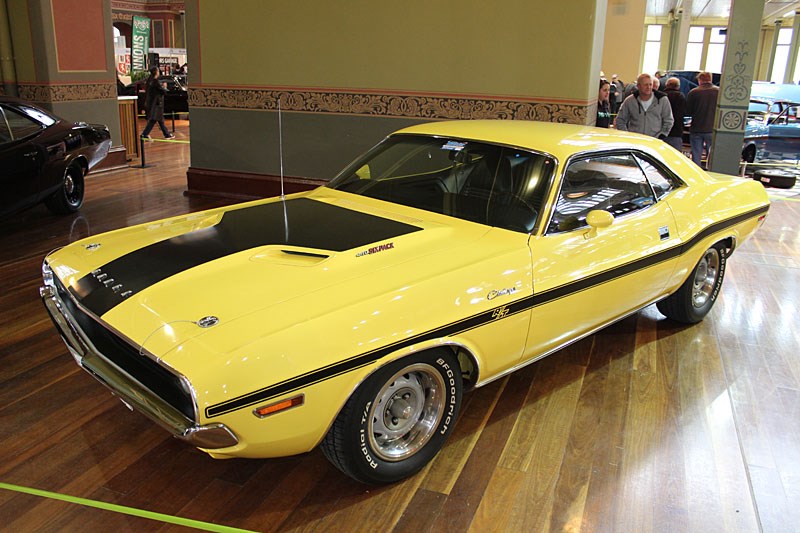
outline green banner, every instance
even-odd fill
[[[131,47],[131,68],[132,72],[147,70],[147,55],[149,50],[150,30],[150,19],[146,17],[133,16],[132,40]]]

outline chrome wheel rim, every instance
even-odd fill
[[[64,188],[67,196],[71,196],[74,192],[75,184],[73,179],[71,173],[67,173],[65,177]]]
[[[64,188],[65,196],[68,202],[72,205],[77,204],[80,200],[80,185],[78,184],[73,176],[73,170],[68,170],[65,175],[64,182]]]
[[[706,252],[696,268],[694,276],[692,295],[692,303],[695,308],[703,307],[707,303],[711,297],[715,288],[719,274],[720,258],[719,251],[715,248],[710,248]]]
[[[370,409],[370,421],[368,429],[369,443],[375,454],[383,460],[395,462],[409,458],[416,453],[429,441],[440,421],[445,408],[445,383],[440,373],[430,365],[418,363],[407,367],[398,372],[382,387]]]

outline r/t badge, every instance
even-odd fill
[[[496,308],[492,313],[492,318],[495,319],[501,319],[508,315],[509,313],[509,309],[505,306],[501,306],[503,307]]]

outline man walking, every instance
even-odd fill
[[[637,89],[622,102],[616,121],[617,130],[636,132],[655,137],[665,140],[674,123],[669,101],[665,94],[659,91],[653,91],[653,84],[652,77],[644,72],[637,77]]]
[[[687,113],[692,119],[690,130],[690,141],[693,161],[700,167],[704,148],[708,156],[710,153],[714,119],[719,91],[718,87],[713,85],[711,74],[704,71],[697,75],[698,86],[690,91],[687,98]]]

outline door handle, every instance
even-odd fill
[[[32,151],[24,154],[25,157],[29,157],[36,156],[38,152],[36,151]]]

